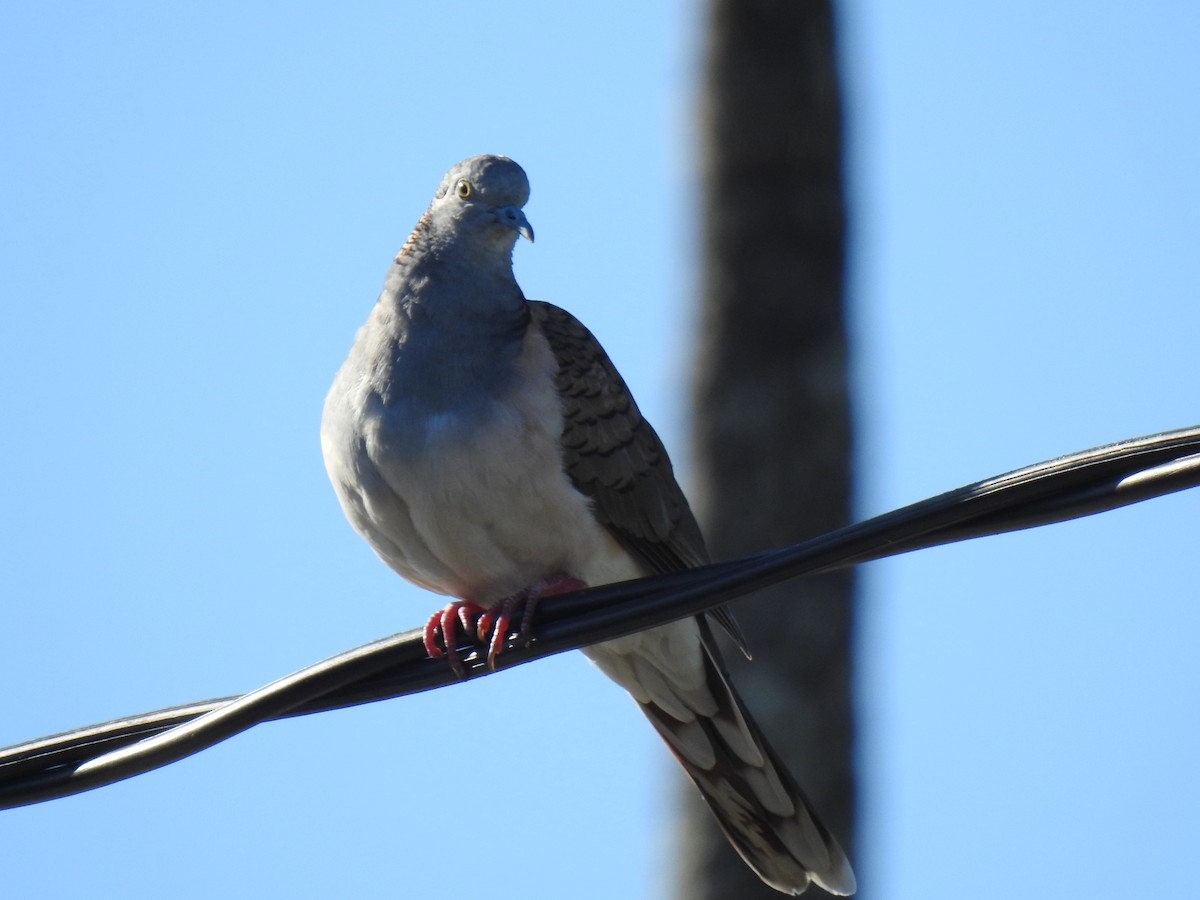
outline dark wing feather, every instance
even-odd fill
[[[564,423],[562,442],[565,468],[574,486],[592,501],[597,518],[617,541],[651,572],[667,572],[700,565],[709,560],[700,529],[677,482],[666,449],[649,423],[643,418],[629,390],[598,341],[587,328],[567,312],[543,301],[528,301],[531,316],[548,341],[559,367],[555,382],[563,399]]]
[[[642,416],[626,384],[594,335],[570,313],[544,301],[527,301],[531,318],[546,338],[559,366],[555,382],[563,402],[564,424],[562,439],[564,466],[574,486],[592,501],[594,514],[620,545],[652,573],[663,573],[702,565],[710,561],[700,528],[677,481],[668,454],[652,426]],[[726,606],[710,612],[747,658],[751,658],[744,634]]]

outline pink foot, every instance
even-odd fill
[[[532,638],[532,622],[537,603],[542,597],[574,591],[586,586],[583,582],[565,575],[555,575],[542,580],[485,608],[471,601],[454,601],[430,617],[424,629],[424,641],[427,652],[432,658],[447,657],[456,674],[465,678],[465,673],[457,647],[456,634],[459,625],[464,637],[477,639],[488,647],[487,662],[489,670],[494,670],[496,658],[502,651],[511,631],[512,623],[520,611],[520,625],[517,631],[518,638],[526,646]]]

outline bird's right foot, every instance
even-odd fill
[[[436,659],[446,657],[459,679],[467,677],[458,648],[459,634],[471,641],[477,635],[479,620],[488,610],[473,601],[456,600],[433,614],[428,620],[424,628],[424,645],[429,657]]]

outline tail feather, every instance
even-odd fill
[[[706,622],[686,620],[619,641],[590,648],[588,654],[603,670],[629,690],[701,792],[731,844],[767,885],[791,895],[801,894],[811,882],[836,895],[854,894],[856,883],[851,867],[839,844],[821,822],[807,798],[763,736],[725,674]],[[678,652],[687,642],[680,637],[691,637],[690,653]]]

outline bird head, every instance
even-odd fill
[[[519,235],[534,241],[533,230],[523,210],[530,193],[528,178],[522,168],[512,160],[502,156],[478,155],[466,159],[452,167],[443,178],[428,212],[429,223],[435,235],[455,235],[457,239],[481,243],[486,247],[510,252]]]

